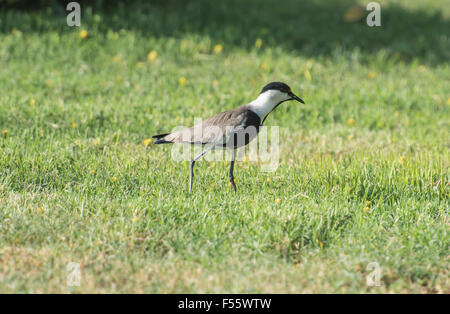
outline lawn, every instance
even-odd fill
[[[450,115],[450,8],[446,1],[381,1],[382,27],[367,27],[364,14],[360,22],[345,21],[346,12],[356,1],[235,0],[229,1],[165,1],[160,0],[106,8],[82,6],[81,27],[66,26],[66,11],[56,5],[33,11],[2,9],[0,20],[0,292],[67,293],[111,292],[186,293],[242,293],[369,292],[450,293],[449,267]],[[237,194],[228,186],[228,163],[198,161],[193,194],[188,194],[189,164],[171,159],[171,145],[154,145],[147,140],[152,136],[252,101],[266,83],[277,80],[288,83],[307,104],[286,102],[267,118],[265,126],[280,126],[280,161],[276,172],[263,172],[258,162],[238,161],[235,168]],[[67,265],[72,262],[81,264],[80,286],[67,285]],[[367,277],[373,276],[373,262],[380,266],[379,286],[367,285]]]

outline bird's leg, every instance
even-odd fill
[[[237,189],[234,181],[234,177],[233,172],[234,168],[235,156],[235,152],[233,149],[232,153],[232,157],[230,165],[229,178],[230,182],[232,185],[234,189],[234,190],[236,194]]]
[[[189,193],[193,192],[192,191],[193,179],[193,168],[195,163],[195,159],[190,162],[190,178]]]
[[[193,178],[194,174],[193,170],[195,162],[210,150],[212,149],[212,147],[208,147],[210,148],[205,149],[202,153],[197,156],[192,160],[191,159],[190,166],[190,181],[189,190],[190,194],[192,192]]]

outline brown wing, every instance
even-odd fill
[[[247,118],[247,112],[248,112],[245,105],[234,110],[223,112],[206,119],[201,123],[190,128],[170,133],[164,137],[165,141],[174,143],[181,142],[195,144],[220,144],[225,143],[230,134],[243,127]]]

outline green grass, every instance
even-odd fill
[[[450,11],[445,1],[381,1],[383,27],[369,28],[364,22],[346,23],[342,17],[354,1],[268,1],[160,1],[108,11],[84,7],[81,29],[65,27],[65,12],[56,8],[30,12],[7,10],[0,12],[0,253],[0,292],[405,292],[450,292],[449,271],[449,205]],[[142,140],[180,125],[190,125],[196,117],[204,117],[241,105],[255,98],[264,84],[274,80],[286,81],[307,104],[284,103],[266,121],[266,125],[281,126],[280,166],[275,173],[262,172],[257,162],[238,162],[235,169],[238,189],[236,196],[227,184],[227,163],[197,162],[193,195],[188,194],[188,162],[175,162],[170,158],[171,146],[142,144]],[[66,265],[71,261],[81,263],[82,279],[80,288],[66,285]],[[366,286],[367,264],[377,262],[381,267],[381,287]],[[154,63],[146,59],[152,49],[159,53]],[[83,40],[78,34],[83,27],[90,34]],[[224,46],[221,54],[213,53],[216,44]],[[179,86],[179,77],[186,77],[186,85]],[[262,47],[254,43],[262,38]]]

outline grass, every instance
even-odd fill
[[[56,6],[40,11],[3,10],[0,14],[0,270],[0,292],[152,292],[167,293],[296,292],[450,292],[449,273],[449,80],[449,10],[445,1],[381,1],[383,27],[370,29],[364,22],[348,23],[342,18],[354,1],[283,1],[246,1],[205,1],[156,1],[115,10],[83,7],[82,28],[65,27],[66,12]],[[171,146],[143,145],[143,141],[156,134],[253,100],[263,85],[273,80],[286,81],[307,104],[285,103],[266,120],[266,125],[281,126],[280,166],[275,173],[262,172],[257,162],[236,163],[237,195],[228,187],[226,162],[197,162],[193,195],[188,194],[188,163],[170,159]],[[69,287],[66,282],[66,265],[71,262],[81,263],[82,278],[80,287]],[[365,283],[371,261],[380,264],[382,286],[370,287]],[[150,51],[157,51],[156,58],[147,59]],[[81,29],[87,30],[87,38],[80,38]]]

